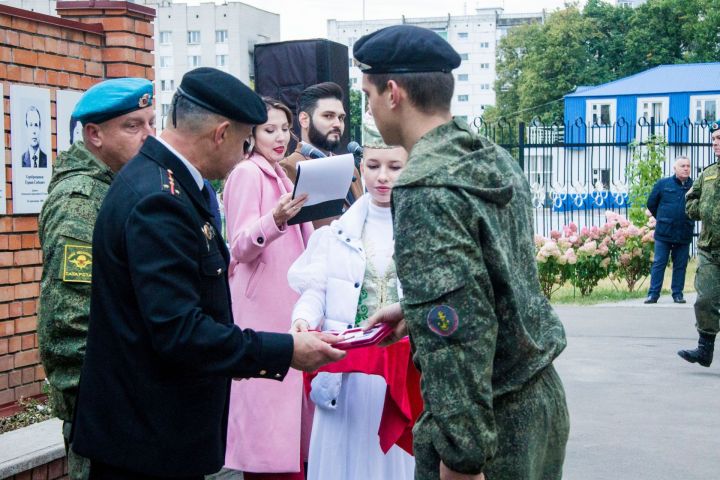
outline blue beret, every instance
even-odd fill
[[[420,27],[408,25],[398,25],[385,28],[361,37],[354,45],[353,52],[356,65],[366,74],[395,73],[442,72],[448,73],[460,65],[461,59],[459,55],[446,40],[442,38],[434,31]]]
[[[267,110],[263,101],[256,93],[234,76],[215,68],[201,67],[187,72],[183,77],[181,83],[176,92],[175,102],[180,96],[207,110],[237,122],[254,125],[262,124],[267,121]]]
[[[710,124],[710,132],[711,134],[720,129],[720,119],[717,120]]]
[[[149,80],[140,78],[118,78],[104,81],[93,86],[84,93],[76,105],[72,114],[73,118],[83,123],[94,123],[98,124],[142,108],[150,107],[153,102],[153,85]]]

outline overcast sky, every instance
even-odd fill
[[[346,20],[361,20],[363,16],[363,0],[240,0],[244,3],[275,13],[279,13],[281,18],[281,40],[292,40],[306,38],[323,38],[327,36],[327,19]],[[403,14],[407,17],[418,17],[472,14],[477,7],[503,7],[507,13],[530,12],[537,12],[543,9],[550,11],[564,6],[564,0],[445,0],[365,0],[365,19],[373,19],[400,18]],[[198,3],[198,0],[188,0],[188,3]]]

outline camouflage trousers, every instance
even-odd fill
[[[487,465],[484,472],[486,480],[561,480],[566,445],[569,433],[569,418],[563,385],[553,366],[550,365],[521,390],[495,399],[494,412],[497,431],[497,450],[495,456]],[[440,458],[424,455],[420,458],[416,457],[415,480],[438,480]],[[416,445],[414,450],[426,452],[432,450],[424,447],[420,448]]]
[[[65,449],[67,457],[68,471],[68,478],[71,480],[88,480],[90,473],[90,460],[75,453],[72,449],[69,442],[72,427],[72,423],[68,421],[63,421],[63,434],[65,445]]]
[[[698,331],[704,333],[714,335],[720,331],[720,251],[710,252],[700,249],[698,251],[698,265],[694,284],[697,292],[697,299],[694,305],[696,320],[696,326]]]

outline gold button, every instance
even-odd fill
[[[264,370],[260,370],[259,373],[262,377],[263,376],[267,374],[267,371],[263,369]]]

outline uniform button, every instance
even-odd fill
[[[276,373],[275,376],[275,378],[280,378],[283,376],[279,373]]]
[[[259,375],[264,376],[267,374],[267,371],[263,369],[259,371]]]
[[[350,242],[350,238],[346,238],[346,242],[350,243],[348,242]]]
[[[354,175],[352,178],[352,182],[355,182],[357,179]]]
[[[357,281],[354,285],[355,288],[359,288],[360,287],[360,283],[358,282]]]
[[[262,245],[264,242],[264,238],[262,237],[258,237],[257,239],[257,243]]]
[[[353,325],[352,324],[348,324],[346,328],[349,329],[353,328]]]
[[[217,275],[221,275],[222,273],[222,268],[218,268],[217,271]]]
[[[343,233],[341,229],[340,231],[339,229],[338,234],[342,234]]]

